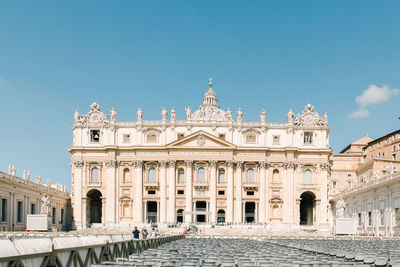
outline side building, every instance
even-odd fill
[[[53,230],[68,230],[71,226],[71,219],[72,214],[70,202],[70,195],[66,192],[66,187],[58,184],[53,184],[48,180],[46,185],[41,184],[41,179],[38,175],[35,182],[30,180],[30,174],[24,170],[23,174],[23,178],[17,177],[15,168],[10,165],[8,173],[0,172],[0,231],[24,231],[26,228],[26,222],[27,214],[39,214],[41,207],[41,199],[46,194],[50,199],[50,217]]]
[[[117,121],[114,108],[108,116],[102,112],[98,104],[92,103],[89,113],[81,115],[76,110],[73,128],[73,144],[70,148],[72,172],[72,201],[75,223],[79,230],[93,224],[112,224],[156,222],[162,224],[182,222],[187,223],[258,223],[282,226],[298,227],[302,225],[328,228],[328,203],[327,188],[330,165],[329,129],[327,115],[320,116],[310,104],[306,105],[301,115],[295,115],[290,109],[287,122],[277,123],[267,122],[265,110],[260,111],[260,121],[248,122],[243,120],[243,112],[239,108],[235,121],[231,109],[224,110],[220,108],[211,82],[201,105],[194,113],[188,106],[185,120],[177,120],[174,107],[170,113],[163,107],[160,121],[142,121],[143,113],[139,108],[136,121]]]
[[[400,234],[400,174],[398,171],[400,167],[400,161],[398,157],[400,146],[400,130],[399,130],[374,140],[366,136],[350,145],[340,153],[331,155],[333,163],[330,190],[330,199],[332,203],[333,215],[335,215],[335,204],[341,197],[347,204],[346,215],[357,219],[358,225],[358,232],[363,234],[386,235]]]

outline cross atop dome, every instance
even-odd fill
[[[209,105],[218,107],[218,101],[216,95],[213,91],[212,87],[213,83],[212,82],[212,78],[209,78],[209,87],[208,91],[205,94],[203,102],[203,105]]]

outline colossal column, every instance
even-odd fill
[[[260,188],[259,195],[260,193],[259,200],[260,200],[259,205],[259,218],[258,222],[261,223],[265,223],[266,221],[266,215],[265,217],[266,209],[266,179],[265,175],[266,171],[266,163],[263,161],[262,160],[259,164],[260,168],[260,178],[259,185],[260,183]]]
[[[192,166],[193,162],[191,161],[185,161],[186,169],[186,180],[185,178],[186,186],[186,195],[185,204],[186,206],[185,211],[186,209],[185,216],[185,223],[191,223],[192,221]]]
[[[228,161],[227,164],[228,169],[227,172],[227,208],[226,221],[229,222],[233,222],[233,200],[234,196],[233,195],[234,191],[233,185],[234,187],[234,183],[233,178],[234,180],[233,173],[233,163],[232,161]]]
[[[320,219],[319,224],[327,225],[328,224],[327,220],[328,216],[327,217],[328,199],[327,193],[328,187],[328,174],[329,164],[325,163],[327,164],[322,164],[320,165],[321,177],[321,185],[320,183],[321,189],[321,195],[320,200],[321,198],[320,209]]]
[[[135,214],[134,218],[137,223],[143,223],[143,178],[142,161],[136,161],[134,162],[134,166],[136,169],[136,190],[134,208],[135,206],[134,214]]]
[[[72,192],[74,192],[73,199],[74,208],[73,210],[73,214],[75,221],[77,229],[79,230],[86,226],[86,207],[83,207],[82,202],[82,197],[86,197],[82,195],[82,184],[84,177],[83,173],[84,161],[75,161],[72,163],[73,169],[72,171],[73,175],[73,185]],[[37,205],[38,209],[38,210],[40,214],[40,206],[39,204]]]
[[[116,214],[118,207],[117,203],[116,202],[116,169],[118,162],[114,160],[109,160],[105,162],[105,175],[106,179],[102,179],[102,183],[105,184],[107,200],[106,205],[106,213],[102,216],[105,217],[105,222],[108,223],[116,223]]]
[[[166,168],[167,162],[165,161],[160,161],[160,175],[159,179],[160,185],[160,206],[159,204],[160,209],[159,211],[160,217],[160,221],[161,223],[165,223],[166,221],[166,217],[167,197],[167,183]]]
[[[235,222],[241,223],[242,221],[242,172],[243,162],[237,162],[236,165],[236,177],[235,181],[236,191],[235,211],[234,212]]]
[[[216,191],[216,169],[217,161],[210,161],[210,203],[211,221],[212,223],[216,223],[217,219],[216,216]]]
[[[167,219],[169,223],[174,223],[175,221],[175,196],[176,192],[175,185],[175,166],[176,162],[174,161],[169,161],[168,164],[169,169],[168,178],[169,186],[169,197],[168,206]]]
[[[290,161],[291,162],[287,162],[286,167],[286,193],[285,200],[287,201],[286,208],[286,222],[290,224],[294,224],[294,219],[295,215],[294,212],[294,208],[296,204],[295,198],[294,175],[294,170],[296,165],[295,163]]]

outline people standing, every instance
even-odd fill
[[[142,237],[143,239],[147,239],[148,234],[147,229],[143,229],[142,232]]]
[[[152,228],[152,230],[150,234],[151,239],[152,238],[155,238],[156,236],[155,228]]]
[[[140,237],[140,232],[137,228],[136,225],[133,232],[132,231],[133,237],[134,240],[138,240]]]

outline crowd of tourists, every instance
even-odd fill
[[[150,233],[149,233],[146,228],[142,229],[142,231],[139,231],[137,227],[135,226],[133,231],[132,232],[134,241],[135,240],[139,240],[141,235],[141,239],[153,238],[159,237],[160,235],[160,233],[158,229],[154,228],[153,227]]]

